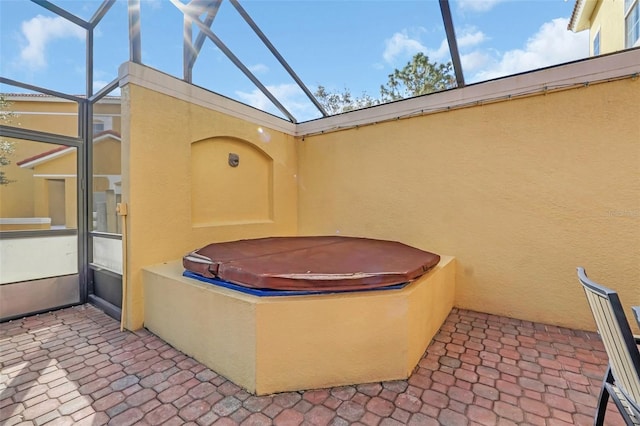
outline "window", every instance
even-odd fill
[[[110,115],[100,115],[94,114],[93,125],[93,132],[94,136],[98,134],[107,130],[113,130],[113,117]]]
[[[600,30],[598,30],[593,40],[593,56],[596,56],[600,54]]]
[[[105,124],[102,122],[94,121],[93,126],[93,134],[95,135],[105,130]]]
[[[640,5],[639,7],[640,0],[625,0],[625,48],[631,48],[640,45]]]

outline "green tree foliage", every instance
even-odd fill
[[[8,141],[0,138],[0,168],[11,164],[9,157],[15,153],[15,142]],[[8,110],[10,103],[4,97],[0,95],[0,124],[8,124],[15,115],[14,113]],[[15,181],[7,178],[4,171],[0,169],[0,185],[7,185]]]
[[[324,86],[320,85],[314,94],[316,98],[324,108],[327,113],[331,115],[362,108],[378,104],[378,101],[365,93],[360,98],[354,98],[349,89],[345,88],[342,93],[329,93]]]
[[[429,61],[428,56],[421,52],[415,55],[402,69],[395,69],[393,73],[389,75],[387,83],[380,86],[380,98],[374,98],[365,93],[360,97],[354,97],[346,87],[342,93],[329,93],[324,86],[319,86],[314,94],[320,103],[330,115],[385,103],[444,90],[455,87],[455,79],[451,62],[444,64]]]
[[[388,76],[389,78],[387,84],[380,87],[381,99],[383,103],[396,100],[417,96],[448,89],[455,86],[455,79],[451,62],[444,64],[439,64],[436,62],[430,62],[428,57],[420,52],[413,57],[401,70],[395,69],[393,73]]]

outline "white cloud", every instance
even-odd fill
[[[469,10],[475,12],[485,12],[490,10],[498,4],[505,0],[458,0],[457,4],[460,9],[465,10]]]
[[[400,56],[412,56],[419,52],[426,51],[427,49],[420,41],[409,37],[406,31],[405,31],[395,33],[391,38],[385,40],[385,49],[383,53],[383,59],[390,64],[394,64],[395,60]]]
[[[85,30],[70,22],[61,17],[46,17],[38,14],[37,16],[27,21],[22,22],[21,29],[27,43],[20,53],[20,57],[24,65],[33,70],[46,68],[47,64],[45,52],[48,43],[56,39],[75,38],[85,40]]]
[[[257,74],[264,74],[268,72],[269,71],[269,67],[261,63],[260,63],[253,65],[248,67],[248,68],[252,73]]]
[[[436,61],[441,62],[445,60],[449,60],[450,55],[448,42],[447,39],[443,39],[438,49],[435,50],[426,48],[425,54],[429,57],[430,61]]]
[[[477,30],[474,28],[468,28],[462,30],[460,35],[456,35],[457,44],[459,48],[471,47],[482,43],[487,39],[486,35],[481,31]]]
[[[480,51],[475,51],[468,54],[462,54],[460,58],[464,72],[468,74],[484,67],[492,61],[492,57],[488,53]]]
[[[269,91],[297,120],[302,121],[317,118],[321,115],[312,103],[297,85],[292,83],[290,84],[268,85],[266,87]],[[281,114],[277,108],[258,88],[250,92],[235,91],[238,98],[247,104],[261,110],[277,114]]]
[[[385,41],[385,49],[383,53],[383,59],[388,65],[396,66],[399,60],[408,60],[417,53],[422,52],[429,57],[430,60],[441,61],[449,57],[449,48],[447,40],[443,39],[437,49],[432,49],[426,46],[418,39],[410,37],[406,30],[392,34],[394,35]]]
[[[473,80],[477,81],[490,79],[498,77],[541,68],[587,57],[589,53],[588,32],[573,33],[567,30],[568,18],[557,18],[542,25],[536,34],[529,38],[524,48],[511,50],[504,53],[487,68],[479,72],[474,76]]]

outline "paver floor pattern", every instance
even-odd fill
[[[598,334],[561,328],[458,309],[452,311],[408,380],[381,382],[261,396],[254,396],[147,331],[120,332],[119,323],[90,305],[82,305],[0,324],[0,424],[129,425],[211,425],[481,425],[591,425],[607,358]],[[623,425],[622,419],[610,402],[606,424]]]

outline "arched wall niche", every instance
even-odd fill
[[[273,158],[250,142],[239,138],[224,136],[217,136],[193,142],[191,146],[191,195],[192,227],[216,226],[230,224],[273,222]],[[237,163],[233,161],[237,157]]]

